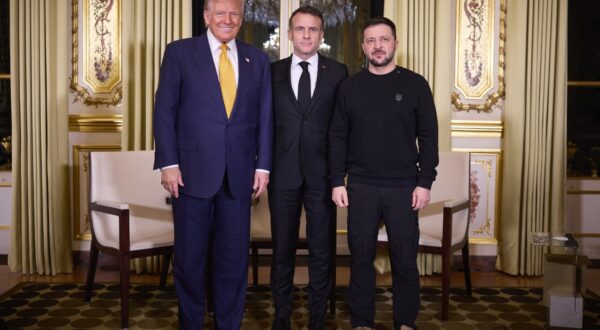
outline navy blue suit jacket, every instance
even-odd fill
[[[153,122],[155,138],[155,169],[179,163],[184,185],[178,189],[181,193],[195,197],[206,198],[214,196],[222,185],[225,173],[227,172],[230,192],[234,198],[245,198],[251,196],[255,169],[271,170],[272,144],[272,96],[270,66],[267,55],[248,44],[235,40],[238,52],[239,74],[237,93],[231,116],[227,119],[217,74],[210,50],[206,34],[198,37],[175,41],[167,45],[161,65],[159,85],[156,94]]]

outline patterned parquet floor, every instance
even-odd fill
[[[3,295],[0,300],[0,329],[103,329],[120,328],[119,285],[96,283],[91,303],[84,302],[84,285],[80,283],[21,283],[14,289]],[[421,308],[417,322],[418,329],[548,329],[548,308],[542,304],[542,288],[476,288],[471,297],[466,296],[463,289],[452,289],[451,294],[450,320],[443,324],[439,321],[441,306],[440,302],[441,292],[439,288],[423,287],[421,291]],[[131,291],[130,329],[177,329],[177,299],[172,284],[163,291],[153,284],[134,284]],[[268,286],[249,287],[247,297],[246,310],[242,329],[269,329],[274,310]],[[379,286],[376,291],[376,329],[393,329],[391,288]],[[337,287],[337,314],[328,316],[327,329],[350,329],[348,308],[345,302],[346,286]],[[294,329],[306,329],[308,305],[306,287],[296,287],[294,312],[291,316]],[[586,300],[584,316],[584,329],[600,329],[600,301]],[[213,324],[209,314],[205,329],[213,329]]]

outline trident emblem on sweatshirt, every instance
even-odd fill
[[[403,101],[402,100],[402,94],[400,93],[396,93],[395,98],[397,102]]]

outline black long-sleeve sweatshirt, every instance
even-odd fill
[[[422,76],[407,69],[398,66],[388,74],[380,75],[374,74],[365,69],[344,81],[340,87],[330,129],[329,156],[331,171],[331,182],[333,187],[344,186],[344,177],[348,174],[349,180],[369,184],[399,186],[416,181],[417,186],[430,189],[436,175],[436,167],[438,163],[438,129],[436,112],[431,91],[427,82]]]

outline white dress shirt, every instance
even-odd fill
[[[305,60],[303,60],[294,53],[291,60],[290,75],[292,88],[297,100],[298,96],[298,86],[301,74],[302,74],[302,67],[298,64]],[[317,53],[305,61],[309,63],[308,68],[310,77],[311,87],[311,98],[314,93],[317,78],[318,68],[318,55]]]
[[[206,32],[210,50],[212,55],[215,68],[218,76],[219,74],[219,62],[221,51],[220,47],[222,43],[216,39],[216,38],[208,28]],[[237,87],[239,78],[239,68],[237,48],[236,44],[235,39],[233,39],[227,43],[228,48],[227,54],[231,63],[233,67]]]

